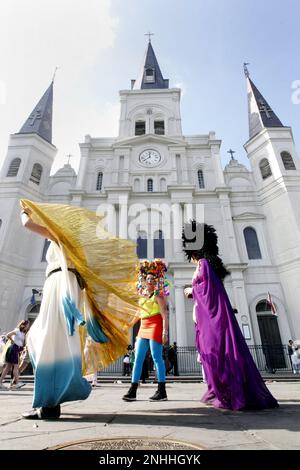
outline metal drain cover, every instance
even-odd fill
[[[167,450],[202,450],[204,448],[187,442],[160,439],[142,438],[127,438],[119,437],[121,438],[97,439],[83,440],[63,443],[54,447],[48,448],[48,450]]]

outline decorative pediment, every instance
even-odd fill
[[[147,145],[150,143],[154,143],[166,145],[176,145],[185,146],[186,144],[184,140],[182,139],[171,138],[167,136],[164,136],[152,134],[145,134],[141,136],[134,136],[129,138],[121,139],[114,143],[113,147],[118,147],[137,145],[143,145],[143,144]]]
[[[265,215],[251,212],[244,212],[244,213],[234,216],[231,218],[235,221],[246,221],[251,220],[264,219],[266,218]]]

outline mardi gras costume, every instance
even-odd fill
[[[137,388],[141,375],[144,361],[149,347],[155,364],[158,378],[158,388],[156,392],[150,399],[152,401],[158,401],[167,400],[167,396],[165,388],[165,364],[162,357],[163,349],[162,341],[163,337],[163,318],[160,310],[160,306],[157,302],[157,297],[162,297],[169,295],[168,284],[165,278],[165,274],[167,270],[165,263],[161,259],[156,259],[151,262],[147,260],[143,261],[140,265],[139,274],[139,279],[137,287],[138,291],[141,296],[139,303],[142,308],[140,317],[141,322],[135,347],[135,360],[132,375],[132,383],[128,392],[123,396],[123,400],[128,401],[135,401]],[[148,274],[153,275],[154,291],[149,294],[146,284],[146,279]]]
[[[204,224],[204,243],[201,249],[187,249],[187,240],[184,233],[192,233],[184,227],[183,240],[186,254],[189,259],[193,257],[200,262],[192,281],[192,294],[195,305],[196,321],[196,344],[204,368],[208,389],[202,398],[202,402],[208,402],[218,408],[224,408],[234,410],[275,408],[279,405],[267,388],[253,360],[239,326],[222,282],[222,280],[228,273],[221,260],[218,256],[217,237],[214,227]],[[193,220],[192,232],[196,233],[196,224]]]
[[[129,331],[137,319],[139,312],[138,300],[135,289],[136,257],[134,243],[116,238],[107,233],[101,226],[102,215],[98,216],[94,212],[77,207],[54,204],[39,204],[26,200],[21,200],[22,207],[30,212],[31,220],[47,229],[58,242],[51,242],[46,256],[48,264],[39,315],[30,330],[27,341],[29,352],[35,371],[35,383],[33,407],[55,407],[64,402],[88,398],[92,386],[81,376],[91,374],[106,367],[126,352],[129,341]]]

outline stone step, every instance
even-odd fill
[[[263,379],[268,381],[285,382],[300,382],[300,375],[288,374],[262,374]],[[179,383],[183,382],[190,383],[198,383],[202,382],[202,377],[197,375],[181,375],[179,376],[167,376],[166,381],[168,383]],[[98,384],[105,383],[114,383],[119,382],[128,384],[132,381],[130,377],[126,377],[119,375],[99,375],[98,380]],[[29,383],[33,383],[34,379],[34,375],[25,375],[20,378],[21,382]],[[152,384],[155,380],[155,376],[150,376],[150,378],[146,380],[146,384]]]

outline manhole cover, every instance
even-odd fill
[[[203,450],[203,447],[194,445],[190,443],[172,440],[144,438],[123,438],[102,439],[93,439],[76,441],[63,443],[54,447],[48,448],[48,450]]]

